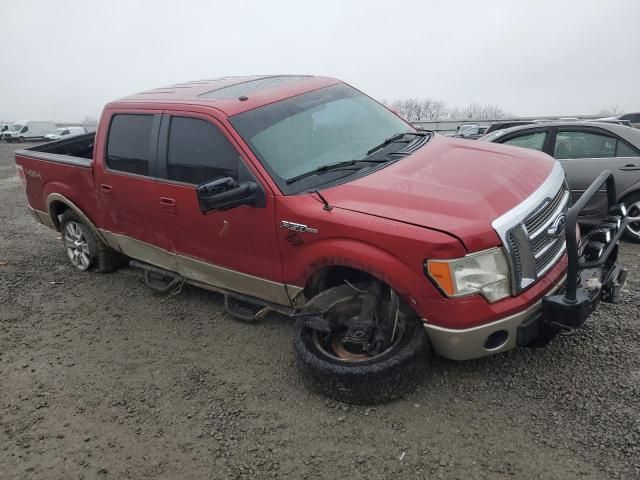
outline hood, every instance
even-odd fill
[[[414,153],[381,170],[349,183],[326,189],[326,197],[333,206],[445,232],[459,238],[469,251],[476,251],[499,245],[501,240],[491,226],[492,221],[513,208],[533,193],[549,176],[554,166],[555,160],[546,154],[529,149],[457,139],[435,135],[431,141]]]

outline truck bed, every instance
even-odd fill
[[[16,151],[16,157],[20,157],[33,158],[52,162],[63,163],[79,166],[90,167],[92,162],[95,137],[95,132],[85,134],[66,139],[40,144],[29,148]]]
[[[29,207],[43,218],[51,216],[51,220],[56,223],[55,213],[50,207],[55,197],[63,197],[77,205],[79,209],[91,218],[98,219],[99,215],[94,188],[93,165],[93,156],[95,132],[70,138],[46,143],[15,151],[15,159],[19,174],[24,180]]]

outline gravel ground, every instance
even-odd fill
[[[0,457],[0,478],[28,479],[113,478],[295,478],[418,478],[640,478],[640,329],[638,325],[640,245],[623,244],[623,258],[631,272],[620,305],[604,305],[575,337],[558,339],[542,350],[523,349],[476,361],[458,362],[434,360],[416,392],[399,401],[373,408],[340,405],[305,390],[292,361],[293,325],[280,316],[270,316],[257,325],[240,324],[223,313],[219,295],[188,287],[169,299],[144,287],[139,273],[128,268],[109,275],[83,274],[70,267],[55,232],[37,224],[26,212],[24,193],[13,166],[13,145],[0,144]]]

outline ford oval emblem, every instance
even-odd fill
[[[554,238],[558,237],[564,232],[566,224],[566,215],[563,213],[556,218],[547,230],[547,236]]]

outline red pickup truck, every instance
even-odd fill
[[[627,274],[616,262],[619,238],[627,221],[624,206],[614,206],[595,236],[579,241],[575,219],[586,201],[605,183],[610,194],[615,185],[605,171],[572,208],[563,168],[549,156],[532,150],[453,139],[417,130],[370,97],[336,79],[307,76],[228,77],[185,83],[139,93],[106,105],[96,133],[16,151],[17,169],[24,181],[30,210],[38,221],[60,232],[70,261],[80,271],[108,272],[127,262],[143,269],[148,286],[165,291],[184,282],[221,292],[229,314],[251,322],[274,310],[290,317],[300,324],[294,347],[304,376],[316,389],[339,400],[364,403],[387,401],[409,390],[424,371],[429,350],[456,360],[480,357],[522,346],[543,345],[558,333],[573,334],[602,299],[614,302]]]

